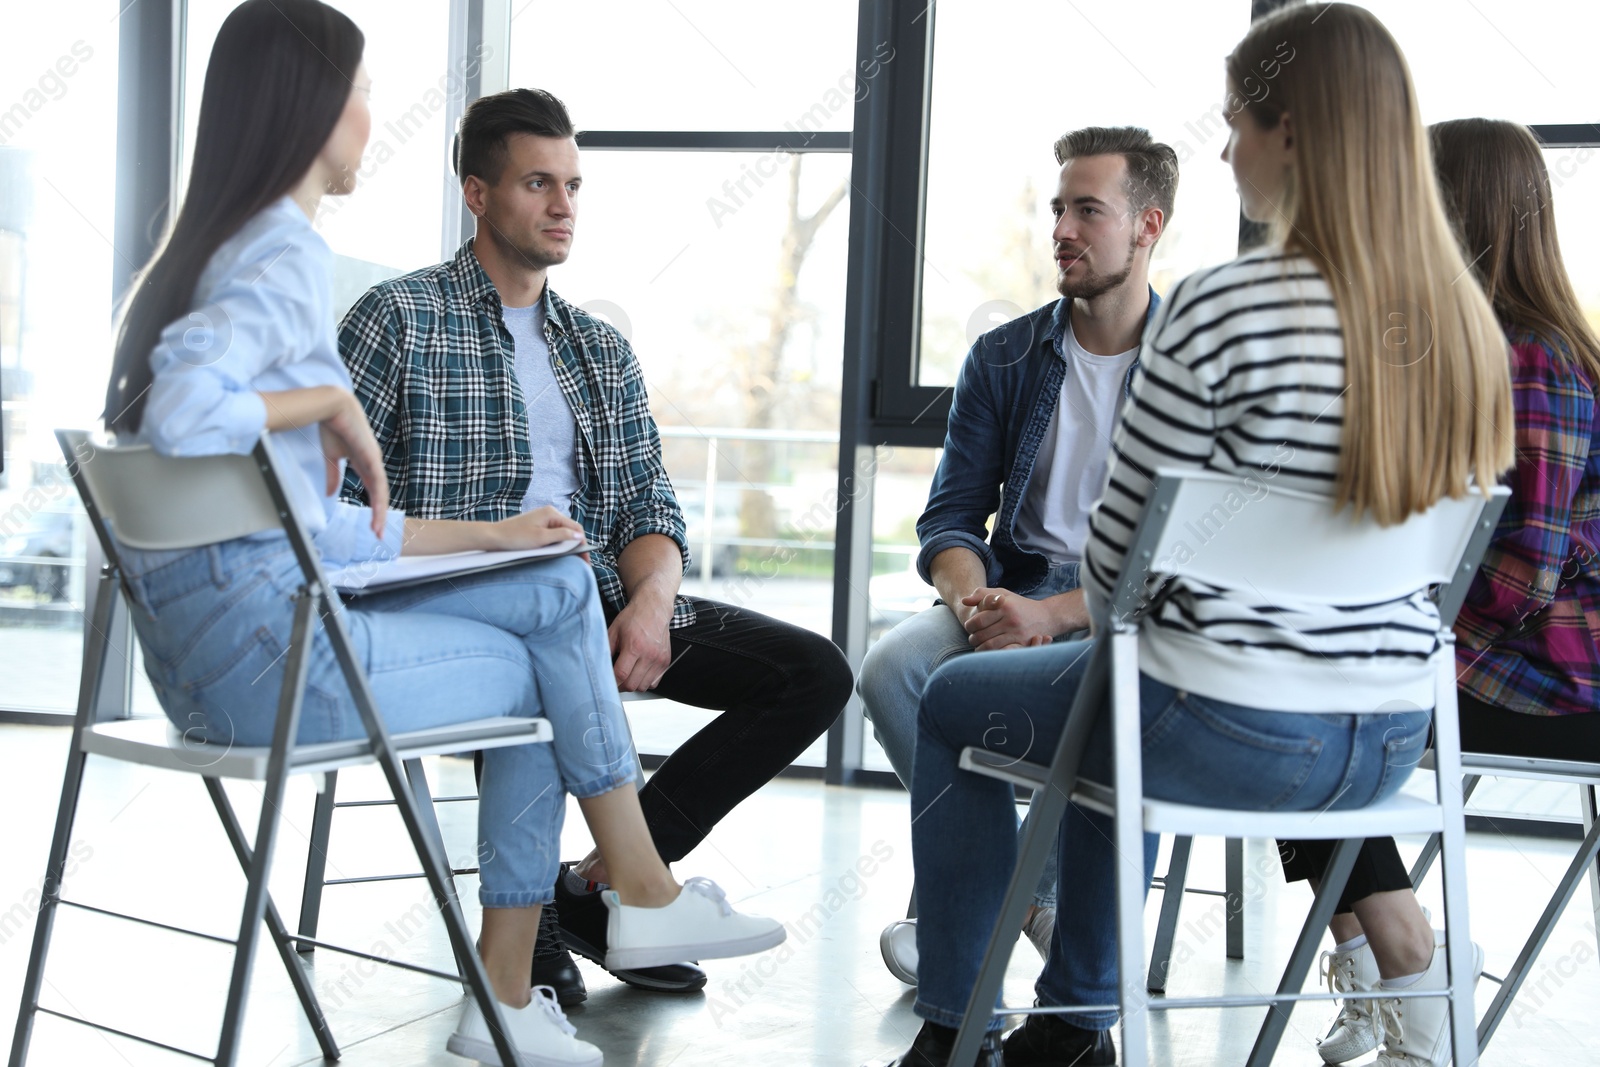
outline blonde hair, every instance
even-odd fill
[[[1507,343],[1488,301],[1471,276],[1443,208],[1409,67],[1395,40],[1374,15],[1348,3],[1287,7],[1256,22],[1226,61],[1231,92],[1250,92],[1239,105],[1266,130],[1290,115],[1295,160],[1282,209],[1271,225],[1275,242],[1314,261],[1332,289],[1342,328],[1347,380],[1340,466],[1333,497],[1387,526],[1428,508],[1443,496],[1461,497],[1473,483],[1485,493],[1514,462],[1513,416]],[[1252,86],[1268,88],[1257,100]]]

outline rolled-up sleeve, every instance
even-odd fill
[[[305,300],[305,293],[325,284],[325,271],[310,248],[292,242],[262,247],[257,262],[247,263],[213,291],[210,299],[165,328],[150,356],[153,375],[140,432],[158,453],[176,456],[248,453],[266,429],[267,407],[252,382],[276,359],[303,350],[315,336],[317,304]]]

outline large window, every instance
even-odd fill
[[[332,0],[332,4],[355,21],[366,37],[365,65],[372,80],[372,131],[360,170],[358,190],[350,197],[325,197],[315,223],[334,252],[334,306],[341,313],[373,283],[439,261],[451,134],[447,116],[462,104],[473,65],[463,57],[453,62],[449,54],[448,4],[428,0]],[[185,93],[180,180],[186,182],[210,49],[222,22],[237,0],[188,0],[184,55]]]
[[[1132,7],[1118,0],[999,0],[941,0],[935,14],[918,381],[920,385],[949,385],[975,336],[1056,298],[1049,204],[1060,174],[1051,149],[1058,135],[1086,126],[1140,126],[1174,148],[1180,161],[1179,193],[1167,230],[1153,252],[1151,282],[1159,293],[1191,270],[1234,257],[1238,245],[1237,199],[1229,169],[1217,158],[1228,136],[1218,108],[1224,93],[1223,59],[1248,26],[1248,4],[1153,0]]]
[[[98,418],[109,368],[118,49],[116,0],[62,6],[33,4],[8,6],[0,42],[0,417],[4,426],[4,473],[0,475],[0,708],[66,710],[76,699],[84,594],[85,532],[52,430],[59,426],[88,426]]]
[[[839,406],[850,204],[848,155],[806,151],[641,151],[585,150],[576,242],[570,262],[550,272],[551,288],[622,329],[639,356],[663,438],[665,461],[684,508],[695,559],[683,592],[765,613],[826,635],[831,629]],[[638,2],[578,8],[535,2],[516,8],[511,26],[510,85],[546,88],[564,100],[581,131],[678,131],[689,148],[700,134],[758,130],[802,135],[850,130],[855,104],[855,4],[833,0],[798,11],[764,10],[758,19],[747,4]],[[656,703],[631,716],[637,741],[644,752],[669,752],[715,713]],[[594,49],[550,48],[545,33],[555,18],[565,38],[595,41]],[[821,765],[825,749],[820,739],[800,762]]]

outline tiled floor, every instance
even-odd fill
[[[701,996],[669,997],[628,990],[585,963],[591,999],[571,1016],[581,1035],[602,1047],[610,1067],[745,1064],[850,1067],[901,1051],[916,1030],[909,991],[885,971],[878,956],[877,930],[903,911],[912,877],[905,795],[782,780],[734,813],[677,872],[716,878],[740,906],[791,922],[790,942],[760,958],[707,963],[712,982]],[[68,897],[232,936],[243,883],[197,782],[177,776],[91,761],[67,889]],[[228,948],[74,911],[63,911],[47,976],[46,1003],[200,1052],[214,1045],[232,953]],[[443,1051],[461,1002],[455,985],[321,952],[313,959],[314,979],[350,1067],[405,1067],[465,1063]],[[0,1024],[9,1032],[28,953],[35,895],[45,857],[68,734],[59,728],[0,726]],[[1506,1065],[1600,1063],[1600,967],[1588,892],[1580,889],[1483,1063]],[[1272,986],[1310,897],[1301,886],[1286,890],[1273,855],[1254,841],[1248,848],[1247,960],[1224,961],[1220,899],[1194,896],[1186,902],[1170,991],[1176,995]],[[1565,844],[1477,836],[1469,858],[1474,935],[1486,948],[1490,973],[1503,973],[1571,853]],[[327,890],[323,936],[371,951],[448,968],[449,951],[420,881],[399,881]],[[264,951],[258,960],[242,1063],[258,1067],[322,1063],[274,952]],[[1197,1067],[1243,1062],[1261,1015],[1254,1011],[1158,1013],[1152,1024],[1156,1063]],[[184,1058],[43,1016],[36,1025],[29,1063],[40,1066],[181,1064]],[[405,870],[408,847],[392,810],[341,810],[335,825],[331,875]],[[274,882],[274,895],[293,923],[311,804],[309,783],[293,784]],[[1276,1065],[1318,1065],[1311,1043],[1330,1012],[1312,1005],[1297,1012]],[[470,858],[472,804],[444,805],[445,835],[458,862]],[[1012,1002],[1027,1003],[1039,961],[1024,944],[1015,954],[1008,989]],[[1199,843],[1190,884],[1221,886],[1221,843]],[[451,760],[436,766],[445,793],[471,789],[470,764]],[[568,856],[585,851],[587,836],[574,805],[564,837]],[[376,777],[344,776],[341,798],[378,794]],[[254,820],[251,790],[234,789],[243,818]],[[1423,896],[1438,910],[1436,877]],[[1486,980],[1479,991],[1480,1010],[1493,992]]]

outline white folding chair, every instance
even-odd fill
[[[264,920],[326,1059],[340,1054],[290,935],[269,894],[268,879],[288,774],[330,775],[342,768],[376,762],[383,773],[423,868],[471,994],[477,999],[503,1062],[518,1062],[504,1019],[466,926],[420,775],[409,786],[402,765],[429,755],[550,741],[547,719],[492,718],[399,734],[386,730],[351,644],[344,620],[307,535],[291,509],[265,437],[249,455],[166,459],[144,446],[112,447],[98,444],[83,431],[57,431],[67,466],[105,555],[91,631],[100,637],[86,641],[79,699],[56,824],[9,1064],[24,1067],[35,1016],[45,1013],[226,1067],[236,1063],[253,959]],[[191,548],[281,528],[303,569],[271,747],[207,746],[162,720],[140,719],[96,725],[93,718],[108,653],[106,637],[117,598],[126,594],[117,546],[155,550]],[[237,937],[230,940],[72,901],[62,897],[62,883],[87,757],[91,755],[200,776],[248,882]],[[97,1023],[39,1004],[55,914],[64,905],[235,945],[234,959],[219,1043],[214,1055],[201,1054]],[[323,744],[295,745],[317,621],[331,643],[366,731],[364,738]],[[254,842],[247,840],[220,781],[226,777],[259,782],[264,796]],[[319,942],[330,949],[456,982],[458,975]]]
[[[1476,1064],[1471,946],[1467,919],[1460,758],[1451,625],[1506,500],[1507,489],[1441,501],[1428,511],[1387,529],[1333,510],[1325,497],[1279,488],[1247,486],[1237,478],[1213,472],[1160,470],[1133,537],[1105,631],[1099,634],[1050,767],[1017,762],[1011,756],[968,747],[961,756],[962,768],[1034,788],[1019,858],[949,1062],[964,1067],[974,1062],[1031,896],[1068,799],[1114,818],[1117,871],[1120,1004],[1001,1010],[1001,1015],[1120,1011],[1124,1067],[1143,1067],[1148,1061],[1147,1011],[1185,1008],[1267,1006],[1269,1010],[1248,1062],[1253,1067],[1269,1065],[1296,1001],[1332,999],[1339,994],[1300,992],[1364,837],[1411,833],[1442,834],[1449,989],[1442,991],[1399,991],[1395,997],[1448,996],[1456,1064]],[[1174,574],[1226,588],[1251,587],[1267,598],[1328,603],[1376,603],[1438,584],[1440,624],[1435,669],[1436,800],[1428,802],[1402,794],[1365,809],[1322,812],[1249,812],[1161,802],[1143,795],[1139,695],[1138,630],[1147,578]],[[1149,998],[1143,968],[1143,914],[1148,877],[1142,862],[1144,832],[1248,838],[1301,838],[1339,841],[1276,994]],[[1088,733],[1109,702],[1115,788],[1079,779],[1078,768]],[[1209,534],[1199,548],[1185,543],[1193,528]],[[1229,498],[1247,501],[1241,509],[1227,506]]]
[[[1471,752],[1461,753],[1464,799],[1469,799],[1484,776],[1554,782],[1577,787],[1584,837],[1510,970],[1500,980],[1487,973],[1483,975],[1500,985],[1484,1017],[1478,1022],[1477,1041],[1480,1053],[1486,1048],[1567,906],[1587,872],[1596,926],[1600,930],[1600,867],[1595,860],[1600,851],[1600,820],[1597,816],[1596,790],[1600,783],[1600,758],[1585,761],[1552,759]],[[1440,835],[1432,834],[1409,874],[1414,889],[1420,886],[1440,852]],[[1432,766],[1432,754],[1424,758],[1422,766]],[[1574,753],[1574,755],[1600,757],[1600,753]]]

